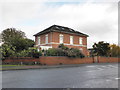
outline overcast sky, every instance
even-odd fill
[[[25,32],[27,37],[34,40],[34,36],[33,35],[37,33],[54,24],[68,27],[81,32],[89,35],[88,40],[88,48],[93,47],[91,46],[95,43],[93,42],[104,41],[112,44],[114,43],[118,44],[118,0],[2,0],[0,4],[1,4],[0,7],[0,31],[1,33],[4,29],[13,27],[19,29],[24,32]]]

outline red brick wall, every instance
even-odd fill
[[[57,48],[59,46],[59,36],[61,34],[65,35],[64,36],[64,40],[62,41],[66,44],[70,44],[70,36],[73,36],[73,44],[76,44],[74,45],[64,45],[70,48],[78,48],[78,49],[82,48],[83,49],[83,53],[86,57],[87,55],[87,47],[85,47],[79,46],[79,42],[79,38],[80,36],[72,34],[68,34],[57,32],[49,32],[51,33],[47,33],[48,35],[48,43],[52,42],[55,43],[55,44],[52,44],[52,46],[52,47]],[[41,44],[45,44],[46,45],[41,45],[44,46],[51,46],[50,44],[46,44],[45,43],[45,36],[46,34],[42,34],[44,35],[40,35],[41,43]],[[83,40],[83,45],[87,45],[87,37],[82,36]],[[35,37],[36,46],[38,43],[38,37],[40,36]],[[78,46],[74,46],[77,45],[78,45]],[[58,43],[57,45],[56,43]]]
[[[74,42],[72,43],[79,45],[79,37],[82,37],[83,39],[83,45],[87,45],[87,37],[75,35],[73,34],[69,34],[57,32],[53,32],[52,36],[53,34],[52,38],[52,42],[60,43],[59,42],[59,36],[61,33],[64,37],[64,41],[62,42],[69,44],[70,44],[70,36],[73,36],[73,40]]]
[[[6,62],[36,62],[34,61],[39,62],[42,64],[51,65],[57,65],[61,63],[64,64],[78,64],[89,63],[93,63],[93,58],[91,57],[80,59],[82,58],[75,58],[61,57],[41,57],[37,59],[33,58],[18,59],[7,59],[3,61]],[[99,63],[103,63],[114,62],[120,62],[120,58],[108,57],[99,57],[98,60],[99,58]]]
[[[48,42],[49,44],[52,40],[51,35],[52,37],[52,33],[45,33],[47,34],[40,35],[40,41],[41,40],[40,42],[41,44],[45,44],[45,35],[49,34],[48,35]],[[39,36],[35,36],[35,44],[38,45],[38,38]]]
[[[84,59],[79,58],[75,58],[61,57],[40,57],[40,60],[41,64],[54,65],[59,65],[60,63],[65,64],[77,64],[88,63],[92,63],[93,61],[93,59],[91,58],[82,58]]]
[[[120,62],[120,58],[112,57],[98,57],[98,59],[100,63],[111,62]]]
[[[69,44],[70,44],[70,36],[73,36],[73,40],[74,42],[73,43],[77,45],[79,45],[79,37],[81,36],[70,34],[61,33],[57,32],[53,32],[52,41],[52,42],[59,43],[59,35],[62,34],[64,35],[64,41],[62,42]],[[86,57],[87,55],[87,47],[78,46],[70,45],[64,45],[70,48],[78,48],[78,49],[82,48],[83,49],[83,53]],[[83,41],[83,45],[87,45],[87,37],[83,37],[82,35]],[[60,44],[52,44],[52,47],[57,48],[59,45]]]
[[[6,59],[2,61],[5,62],[9,62],[7,63],[12,62],[36,62],[34,61],[38,62],[41,60],[38,58],[20,58],[22,59],[13,58],[15,59],[9,58]]]

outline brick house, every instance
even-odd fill
[[[66,46],[70,48],[77,48],[83,52],[83,54],[87,55],[87,39],[88,35],[82,33],[74,30],[70,28],[56,25],[54,25],[50,26],[49,28],[47,28],[44,30],[34,35],[35,37],[35,46],[39,48],[37,49],[45,49],[43,50],[50,48],[57,48],[59,44],[63,44],[62,43]]]

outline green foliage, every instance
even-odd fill
[[[21,51],[16,53],[14,57],[28,57],[28,50],[23,50]]]
[[[42,52],[37,50],[37,48],[29,48],[28,51],[28,56],[35,57],[35,58],[39,58],[39,56],[42,56]]]
[[[45,51],[45,53],[46,56],[56,56],[57,54],[56,53],[56,49],[55,48],[51,48]]]
[[[64,45],[65,44],[61,44],[57,47],[63,50],[68,50],[69,48]]]
[[[12,39],[17,38],[25,38],[25,33],[21,31],[19,31],[14,28],[8,28],[2,31],[2,38],[3,42],[7,43],[11,43],[12,41]]]
[[[3,59],[5,57],[13,57],[15,54],[15,47],[11,46],[12,45],[3,44],[0,48],[2,55]]]
[[[48,56],[66,56],[66,53],[68,53],[63,50],[59,48],[51,48],[45,51],[46,52],[45,55]]]
[[[108,56],[108,53],[110,49],[109,44],[110,43],[104,43],[102,40],[101,42],[95,43],[94,42],[93,48],[94,52],[93,53],[98,56]]]
[[[25,49],[25,50],[29,48],[29,47],[33,47],[34,45],[34,41],[30,39],[27,39],[24,32],[20,31],[18,31],[14,28],[9,28],[5,30],[3,30],[2,35],[2,39],[4,42],[4,43],[9,45],[15,48],[15,52],[17,52],[21,51]]]
[[[52,48],[45,51],[45,55],[48,56],[63,56],[74,57],[78,57],[83,58],[84,56],[79,49],[72,48],[70,49],[62,44],[61,44],[57,47],[59,48]]]
[[[34,45],[34,41],[26,38],[27,39],[21,38],[14,38],[11,43],[11,45],[15,47],[16,52],[17,52],[21,51],[25,49],[26,51],[29,47],[33,47]]]
[[[110,53],[109,51],[110,55],[110,56],[115,57],[120,57],[120,46],[118,46],[115,44],[111,45],[110,46]]]
[[[41,51],[37,51],[37,48],[31,48],[33,47],[26,49],[22,50],[18,52],[15,51],[15,47],[11,46],[7,44],[3,44],[0,48],[0,50],[2,54],[2,58],[9,57],[30,57],[39,58],[39,56],[42,56],[42,52]]]
[[[16,53],[16,57],[30,57],[39,58],[39,56],[42,56],[42,52],[41,51],[37,51],[37,48],[28,48],[30,49],[19,51],[21,52]]]
[[[68,50],[68,57],[78,57],[82,58],[85,57],[81,52],[80,50],[75,48],[72,48]]]
[[[36,48],[32,49],[34,48],[29,48],[34,46],[34,41],[30,39],[27,39],[24,32],[16,30],[15,28],[9,28],[5,30],[3,30],[2,35],[2,39],[4,42],[5,43],[1,46],[0,50],[1,49],[2,56],[5,57],[26,57],[30,56],[31,57],[39,57],[40,54],[41,56],[41,52],[38,52]]]

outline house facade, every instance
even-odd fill
[[[88,35],[82,33],[74,30],[70,28],[56,25],[53,25],[48,28],[34,35],[35,37],[35,46],[39,48],[37,49],[45,49],[43,50],[51,48],[57,48],[60,44],[64,44],[66,46],[70,48],[77,48],[82,51],[84,55],[87,55],[87,39]]]

